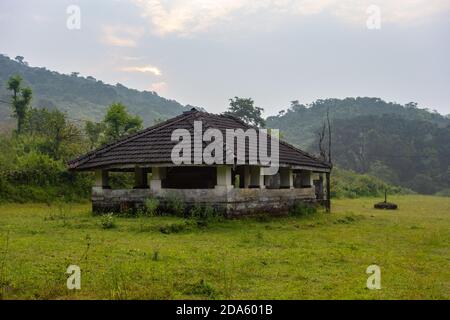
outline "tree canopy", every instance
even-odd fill
[[[10,78],[7,83],[7,86],[10,91],[12,91],[12,95],[11,104],[13,109],[14,115],[17,119],[17,131],[20,135],[22,132],[23,126],[27,112],[30,107],[30,105],[32,98],[32,91],[30,87],[23,88],[21,87],[22,79],[19,75],[15,75]]]
[[[263,108],[258,107],[254,105],[253,99],[249,98],[243,98],[235,97],[234,99],[230,99],[229,109],[224,113],[233,115],[239,118],[248,124],[254,126],[261,127],[265,127],[265,121],[262,116]]]
[[[104,137],[106,142],[110,142],[116,140],[121,137],[128,134],[134,133],[143,128],[143,120],[138,116],[133,116],[129,114],[125,106],[121,103],[113,103],[108,109],[103,121],[105,128],[105,133]]]

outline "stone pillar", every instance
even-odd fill
[[[95,183],[94,187],[96,188],[105,189],[110,189],[109,182],[109,174],[107,170],[96,170],[95,173]]]
[[[243,181],[244,188],[249,188],[251,181],[251,176],[250,167],[246,165],[244,168]]]
[[[147,189],[148,187],[148,185],[147,172],[145,168],[136,167],[135,170],[135,181],[134,188],[137,189]]]
[[[309,187],[313,186],[313,180],[312,182],[313,176],[312,178],[312,173],[313,172],[304,170],[304,171],[301,172],[302,187]]]
[[[233,187],[232,182],[232,174],[231,169],[233,169],[229,166],[218,166],[216,170],[217,170],[217,180],[216,187]]]
[[[280,170],[280,188],[286,188],[293,189],[294,187],[293,178],[293,174],[292,169],[283,167],[283,168],[278,169]]]
[[[331,181],[330,172],[327,172],[326,175],[326,203],[325,201],[326,210],[329,214],[331,211]]]
[[[151,190],[158,191],[162,189],[161,185],[161,181],[164,173],[163,171],[164,168],[157,167],[153,167],[152,170],[152,178],[150,184],[150,186]]]
[[[250,185],[255,188],[265,189],[264,180],[264,175],[262,175],[262,171],[260,167],[256,166],[252,166],[251,168],[250,166],[251,180]]]

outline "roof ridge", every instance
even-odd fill
[[[331,164],[327,162],[322,160],[311,154],[298,148],[287,142],[279,138],[278,137],[279,142],[284,145],[312,159],[322,163],[329,166]],[[223,116],[231,118],[241,123],[250,128],[257,129],[259,130],[260,128],[250,125],[246,123],[241,119],[231,114],[227,113],[224,113],[220,115]]]
[[[131,141],[136,138],[143,136],[157,129],[161,129],[168,125],[176,123],[189,117],[200,111],[191,112],[187,111],[173,118],[167,120],[163,122],[142,130],[138,132],[125,136],[115,141],[100,147],[100,148],[91,151],[77,158],[67,161],[70,167],[74,162],[78,165],[84,164],[86,162],[93,159],[96,156],[108,151],[116,147],[121,145],[126,142]]]

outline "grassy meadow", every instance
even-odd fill
[[[266,217],[238,220],[216,221],[199,225],[174,217],[106,218],[91,216],[89,204],[50,206],[38,204],[0,204],[0,298],[7,299],[450,299],[450,198],[412,195],[391,197],[390,200],[399,204],[400,210],[391,212],[372,209],[374,203],[381,199],[368,198],[334,200],[332,214],[320,213],[298,217],[270,218]],[[381,267],[381,290],[366,289],[366,268],[373,263]],[[67,267],[73,264],[81,266],[81,290],[66,289]]]

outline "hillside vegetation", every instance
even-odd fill
[[[413,102],[404,106],[393,103],[389,103],[377,98],[347,98],[342,100],[336,99],[319,100],[309,106],[303,105],[293,102],[291,108],[267,119],[267,126],[280,129],[285,139],[310,151],[317,154],[319,142],[318,136],[328,111],[332,128],[332,158],[334,163],[342,168],[363,174],[369,174],[390,183],[402,186],[421,193],[433,194],[450,188],[450,119],[439,114],[425,109],[419,109]]]
[[[341,181],[354,182],[358,180],[368,182],[366,189],[353,187],[336,189],[335,195],[379,195],[381,188],[380,181],[427,194],[449,195],[450,186],[450,119],[439,114],[425,109],[419,109],[415,103],[404,105],[389,103],[377,98],[320,99],[310,105],[303,105],[293,100],[290,108],[266,120],[266,127],[280,129],[284,139],[312,153],[318,154],[318,136],[328,111],[332,126],[332,159],[336,166],[347,171],[338,173]],[[45,154],[62,163],[57,165],[57,172],[64,170],[63,161],[80,154],[107,141],[102,135],[102,126],[95,123],[87,124],[79,119],[90,119],[98,122],[103,120],[108,109],[115,102],[121,102],[127,109],[131,117],[146,127],[161,119],[175,116],[188,108],[172,100],[165,99],[152,92],[141,92],[119,85],[111,86],[91,77],[83,78],[76,74],[65,75],[42,68],[31,67],[22,61],[14,61],[0,54],[0,126],[7,134],[2,139],[2,143],[11,144],[12,153],[28,157],[31,151]],[[45,126],[37,125],[37,131],[25,133],[30,136],[16,145],[19,140],[9,139],[9,134],[16,126],[10,103],[11,93],[6,84],[10,76],[18,73],[23,79],[22,87],[30,86],[33,94],[31,106],[38,120],[28,119],[37,124],[42,117],[37,110],[60,111],[65,115],[58,114],[63,127],[68,127],[72,133],[62,145],[79,145],[63,157],[55,157],[40,140],[45,139],[48,146],[58,136],[58,132],[47,133]],[[251,110],[261,113],[262,109],[253,107],[253,99],[236,99],[230,103],[242,102],[252,105]],[[13,198],[15,187],[0,190],[3,195],[8,194],[7,198]],[[0,179],[18,181],[16,173],[12,177],[9,172],[6,178],[4,173]],[[20,171],[18,159],[11,157],[16,169]],[[378,178],[377,182],[366,180],[370,176]],[[38,201],[41,197],[30,197],[30,201]],[[75,121],[78,131],[69,124]],[[365,175],[358,178],[355,173]],[[129,130],[120,133],[125,135]],[[113,135],[110,140],[118,137]]]
[[[67,75],[37,67],[31,67],[24,63],[20,63],[10,59],[4,55],[0,55],[0,99],[10,101],[10,94],[7,90],[5,84],[12,75],[20,74],[24,80],[24,84],[33,88],[34,97],[32,106],[38,108],[58,109],[67,113],[70,118],[92,120],[101,120],[108,106],[115,102],[121,102],[129,107],[130,112],[143,118],[145,125],[151,125],[155,119],[169,118],[179,114],[187,108],[176,101],[162,98],[155,92],[141,91],[130,89],[120,84],[112,85],[106,84],[91,77],[84,78],[75,74]],[[0,103],[0,125],[9,119],[11,114],[8,104]]]

